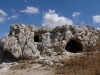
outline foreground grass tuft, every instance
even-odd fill
[[[18,61],[19,65],[14,66],[10,67],[11,70],[20,69],[24,69],[31,68],[33,66],[31,65],[35,63],[34,60],[40,58],[38,57],[32,57],[28,59],[22,59]]]
[[[57,66],[55,74],[62,75],[100,75],[100,53],[96,53],[98,54],[87,55],[82,57],[77,57],[79,56],[69,59],[59,61],[65,66],[61,67],[63,66]]]
[[[20,69],[22,70],[33,67],[27,63],[22,63],[24,64],[21,64],[14,66],[11,67],[10,70],[15,70],[18,69],[16,70]]]

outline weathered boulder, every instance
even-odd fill
[[[10,35],[6,36],[0,40],[0,59],[3,55],[4,51],[7,51],[11,53],[14,57],[19,58],[24,58],[37,57],[44,57],[48,56],[49,57],[57,54],[58,53],[63,53],[68,51],[73,53],[85,51],[89,51],[96,50],[100,48],[100,31],[92,27],[88,26],[79,26],[67,25],[59,26],[55,28],[40,28],[33,25],[18,24],[14,24],[12,25],[11,25],[9,34]]]

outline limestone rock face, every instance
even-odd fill
[[[10,35],[6,36],[0,40],[0,59],[3,55],[4,51],[7,51],[11,53],[14,57],[19,58],[24,58],[37,57],[55,56],[57,54],[61,53],[63,54],[67,52],[68,51],[73,53],[85,51],[91,51],[95,49],[95,50],[99,49],[100,45],[100,31],[92,27],[86,26],[79,26],[67,25],[59,26],[55,28],[40,28],[33,25],[18,24],[15,24],[11,25],[9,34]]]

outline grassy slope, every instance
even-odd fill
[[[86,54],[86,55],[82,57],[77,57],[79,56],[70,59],[62,60],[61,63],[65,65],[63,67],[59,66],[56,68],[56,70],[55,75],[100,75],[100,51],[99,53],[88,55],[90,54]]]

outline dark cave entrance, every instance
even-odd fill
[[[3,48],[4,47],[0,46],[0,50],[3,50]]]
[[[39,42],[39,37],[40,36],[36,35],[34,37],[34,42]]]
[[[15,58],[10,52],[6,51],[4,51],[4,58],[11,58],[11,59]]]
[[[27,60],[24,58],[17,58],[14,56],[8,51],[4,51],[3,57],[1,62],[0,63],[6,62],[7,63],[15,62],[19,62],[21,60]]]
[[[72,40],[66,45],[65,49],[70,52],[75,53],[79,52],[83,50],[83,48],[82,44],[75,40]]]

